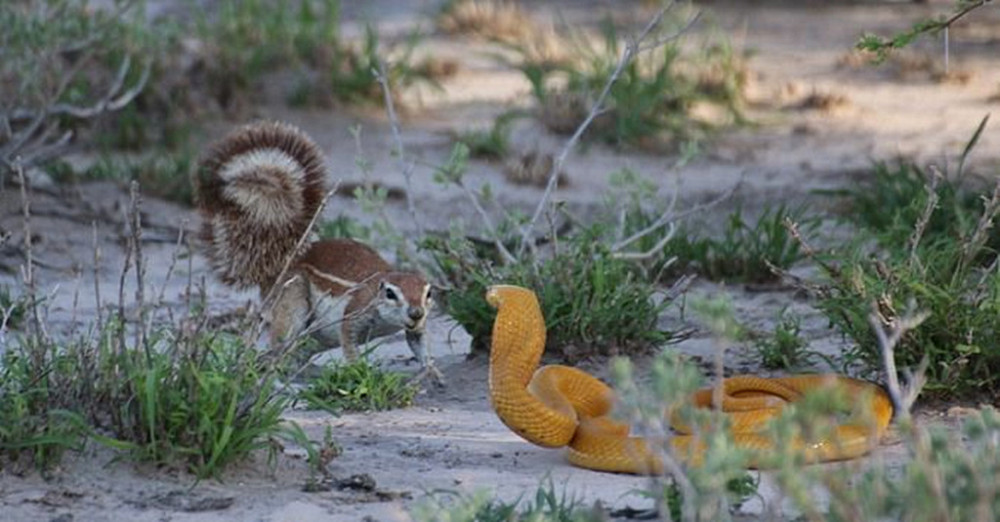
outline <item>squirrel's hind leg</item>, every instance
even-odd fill
[[[306,332],[310,315],[310,300],[308,283],[302,276],[296,275],[280,285],[277,297],[272,307],[270,331],[269,356],[274,359],[283,359],[291,349],[295,348],[301,338]]]

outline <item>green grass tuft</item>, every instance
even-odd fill
[[[319,375],[309,380],[308,387],[299,394],[311,408],[326,410],[335,413],[359,411],[382,411],[411,406],[418,388],[411,384],[403,374],[385,371],[365,358],[360,358],[352,363],[333,363],[322,368]]]
[[[769,369],[782,369],[787,370],[800,369],[810,364],[815,354],[808,349],[808,342],[800,336],[801,330],[801,320],[799,316],[788,313],[786,307],[777,315],[773,333],[758,338],[753,341],[753,346],[763,367]]]

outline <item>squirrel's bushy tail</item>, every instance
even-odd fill
[[[197,203],[203,218],[200,238],[206,255],[216,273],[224,283],[239,287],[259,286],[264,292],[274,283],[297,244],[323,200],[326,189],[326,171],[321,150],[305,133],[291,125],[274,122],[261,122],[240,127],[210,148],[201,161],[196,175]]]

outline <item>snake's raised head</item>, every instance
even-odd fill
[[[499,310],[504,302],[509,303],[515,300],[534,299],[534,293],[525,288],[513,285],[494,285],[489,287],[485,295],[486,301],[494,308]]]
[[[526,288],[513,285],[495,285],[488,288],[485,298],[490,305],[497,309],[497,316],[493,327],[491,352],[495,355],[519,353],[523,351],[533,354],[526,359],[527,364],[535,364],[530,368],[533,373],[545,342],[545,324],[539,304],[534,292]],[[537,356],[533,353],[537,348]]]

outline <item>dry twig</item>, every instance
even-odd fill
[[[407,164],[405,150],[401,136],[399,120],[397,115],[389,81],[385,68],[383,60],[376,58],[377,68],[372,71],[382,89],[395,145],[393,153],[397,159],[406,184],[406,197],[407,207],[417,229],[417,237],[424,237],[424,231],[422,223],[416,210],[413,195],[412,176],[416,163],[412,161]]]
[[[869,321],[875,333],[881,352],[884,366],[887,376],[887,387],[894,409],[894,419],[899,420],[906,420],[910,417],[911,409],[923,387],[926,381],[925,374],[929,361],[925,354],[914,374],[908,369],[904,371],[908,381],[905,386],[900,386],[895,359],[895,349],[905,333],[916,328],[930,316],[928,312],[911,313],[892,320],[888,333],[877,311],[877,305],[873,305],[873,311],[869,316]]]

